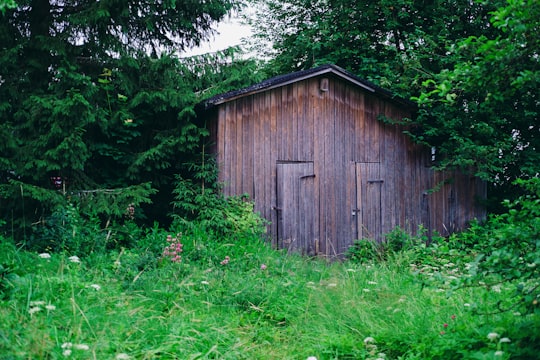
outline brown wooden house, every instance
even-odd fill
[[[456,173],[439,173],[432,170],[432,151],[412,143],[401,127],[384,122],[381,118],[399,119],[415,115],[413,103],[395,97],[389,92],[361,79],[334,65],[325,66],[273,78],[251,87],[217,96],[206,102],[207,122],[213,138],[221,182],[226,195],[249,194],[255,204],[255,210],[270,222],[268,231],[275,246],[313,255],[340,256],[351,246],[355,239],[366,238],[382,241],[384,235],[398,226],[414,234],[420,225],[443,235],[462,228],[472,219],[484,216],[484,210],[475,203],[476,197],[484,197],[485,185],[476,178]]]

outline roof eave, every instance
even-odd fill
[[[293,76],[282,76],[266,80],[247,88],[222,94],[209,99],[204,102],[204,108],[208,109],[215,106],[235,100],[242,97],[248,96],[273,89],[318,76],[326,74],[333,74],[369,92],[388,98],[405,106],[413,108],[416,106],[414,103],[396,96],[389,91],[368,82],[362,80],[345,70],[335,65],[323,65],[321,67],[300,72],[291,74]],[[282,77],[284,79],[278,79]]]

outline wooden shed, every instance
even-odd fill
[[[421,225],[430,232],[436,231],[444,235],[464,227],[470,219],[484,217],[484,211],[476,202],[476,198],[485,196],[485,183],[473,177],[456,173],[434,172],[431,168],[434,155],[430,149],[413,144],[402,127],[380,120],[384,118],[398,119],[414,116],[414,104],[393,96],[390,92],[361,79],[337,66],[326,65],[316,68],[276,77],[247,88],[213,97],[205,103],[208,126],[212,135],[221,180],[226,195],[249,194],[255,205],[255,210],[270,222],[268,232],[274,245],[312,255],[341,256],[352,245],[355,239],[367,238],[382,242],[385,234],[398,227],[414,234]]]

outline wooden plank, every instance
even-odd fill
[[[268,175],[265,179],[265,186],[267,193],[267,207],[270,213],[270,221],[273,223],[277,221],[276,213],[270,209],[277,203],[276,186],[276,174],[277,152],[278,142],[281,138],[281,134],[277,133],[277,119],[281,114],[281,94],[282,88],[276,88],[278,89],[271,90],[269,95],[270,107],[271,110],[270,115],[270,142],[265,162],[266,160],[267,173]]]
[[[218,179],[220,182],[224,182],[225,170],[224,170],[226,165],[225,160],[225,151],[226,139],[225,135],[226,113],[226,106],[220,106],[218,110],[217,127],[216,141],[217,155],[217,165],[219,169]]]
[[[269,164],[270,158],[269,154],[271,150],[270,143],[270,137],[271,129],[270,125],[271,115],[271,100],[268,92],[263,92],[261,100],[261,105],[263,106],[261,116],[261,132],[259,140],[262,142],[261,147],[261,156],[259,165],[261,168],[261,176],[256,180],[260,182],[261,190],[262,214],[267,219],[272,220],[272,215],[268,209],[274,204],[271,204],[271,195],[269,194],[272,190],[269,186],[269,180],[271,177],[271,164]]]
[[[298,119],[301,130],[301,140],[299,160],[304,161],[314,161],[314,135],[315,123],[312,110],[309,99],[309,89],[307,81],[303,81],[296,84],[295,91],[295,98],[297,99]]]
[[[253,107],[253,100],[251,96],[247,98],[246,97],[243,108],[243,130],[242,141],[243,145],[242,154],[242,172],[243,180],[241,192],[249,194],[252,199],[253,197],[253,188],[254,176],[253,172],[254,160],[253,162],[254,154],[254,136],[253,113],[252,115]]]
[[[337,189],[336,182],[336,159],[335,155],[336,119],[333,102],[334,96],[334,81],[328,81],[328,92],[320,92],[320,97],[322,104],[324,104],[323,116],[324,146],[324,160],[325,204],[324,202],[326,216],[324,218],[326,223],[325,230],[326,256],[336,256],[335,241],[337,236],[336,211],[336,193]]]
[[[261,137],[261,122],[260,109],[261,107],[260,102],[261,96],[257,95],[251,97],[253,105],[252,110],[253,136],[253,173],[252,194],[255,205],[255,210],[262,214],[262,209],[263,205],[260,183],[260,178],[263,176],[260,165],[261,161],[261,143],[259,140]]]
[[[242,168],[243,164],[243,126],[244,118],[243,120],[244,102],[245,98],[240,98],[235,101],[236,105],[235,113],[236,125],[235,134],[236,140],[235,155],[234,153],[235,160],[232,165],[232,174],[234,177],[234,194],[239,196],[242,192],[243,178]]]
[[[347,222],[344,226],[346,232],[343,236],[340,253],[345,253],[348,249],[353,244],[357,237],[357,232],[356,199],[357,197],[356,192],[355,161],[355,150],[357,134],[356,133],[356,104],[358,91],[348,84],[345,86],[344,105],[345,109],[344,114],[344,126],[345,138],[344,145],[346,149],[345,153],[344,164],[346,173],[344,177],[346,181],[346,190],[345,207],[343,217]]]
[[[225,148],[225,163],[224,184],[226,191],[226,195],[234,195],[235,190],[234,165],[236,162],[236,119],[235,115],[236,109],[236,102],[231,102],[226,104],[226,111],[225,134],[226,143]]]
[[[316,234],[316,239],[317,244],[316,248],[318,254],[324,254],[326,249],[324,244],[325,238],[325,227],[326,223],[324,219],[326,215],[324,205],[325,199],[323,198],[324,194],[324,166],[323,119],[322,113],[324,109],[320,101],[319,96],[318,81],[313,81],[313,79],[309,79],[305,81],[306,87],[306,98],[307,102],[306,107],[309,120],[312,122],[313,130],[313,148],[314,170],[316,175],[315,184],[315,199],[318,201],[316,205],[319,210],[318,230]]]
[[[358,95],[359,95],[358,102],[356,126],[357,130],[356,156],[355,161],[362,162],[367,161],[366,152],[367,145],[366,140],[366,128],[367,130],[366,121],[366,104],[365,99],[366,97],[364,92],[359,92]]]
[[[289,107],[288,89],[284,88],[281,93],[281,98],[280,115],[277,121],[277,132],[279,135],[279,139],[277,143],[279,148],[276,151],[278,155],[279,160],[289,160],[288,150],[289,144],[288,133],[288,129]]]
[[[290,137],[291,141],[289,144],[289,160],[299,161],[299,148],[301,145],[302,138],[299,129],[299,123],[298,114],[297,101],[294,96],[294,92],[297,87],[297,84],[287,86],[288,94],[288,103],[287,101],[288,107],[287,109],[288,113],[288,121],[290,121]]]

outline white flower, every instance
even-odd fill
[[[503,337],[505,338],[502,338],[498,341],[501,343],[509,343],[512,341],[507,337]]]
[[[82,350],[89,350],[89,346],[85,344],[75,344],[74,347],[75,349]]]
[[[464,303],[463,306],[465,307],[469,307],[472,306],[468,303]]]
[[[363,292],[370,292],[370,289],[365,288],[364,287]]]
[[[75,256],[71,256],[67,259],[71,262],[75,263],[79,263],[81,262],[79,257],[74,255]]]
[[[42,306],[46,304],[46,302],[44,301],[31,301],[30,304],[30,306]]]
[[[368,345],[367,344],[375,343],[376,342],[374,338],[372,337],[367,337],[363,340],[364,344]]]
[[[44,306],[46,307],[45,308],[50,311],[54,310],[56,309],[55,305],[49,304]]]
[[[66,349],[61,353],[66,357],[67,357],[71,355],[72,351],[71,349]]]
[[[314,356],[310,356],[305,360],[316,360],[318,359]]]
[[[46,259],[50,259],[51,257],[52,256],[48,253],[42,253],[38,255],[41,258]]]
[[[499,339],[499,334],[495,332],[490,332],[487,336],[488,339],[492,341],[497,339],[498,337]]]
[[[116,355],[115,359],[118,360],[129,360],[130,358],[130,356],[128,354],[124,353],[120,353]]]
[[[205,285],[209,285],[209,282],[207,281],[203,281],[205,280],[201,281],[201,284]]]
[[[503,356],[504,352],[500,350],[499,350],[495,352],[494,355],[499,357],[502,356]]]
[[[92,284],[88,286],[96,290],[97,291],[101,290],[101,286],[97,284]]]
[[[374,281],[368,281],[368,284],[371,285],[375,285],[378,283]]]
[[[30,315],[31,315],[42,310],[41,309],[39,306],[35,306],[35,307],[30,308],[28,311]]]
[[[496,285],[491,287],[492,291],[496,292],[497,293],[501,293],[501,287],[500,285]]]
[[[70,342],[65,342],[67,343],[63,343],[61,346],[62,349],[70,348],[74,345]]]

